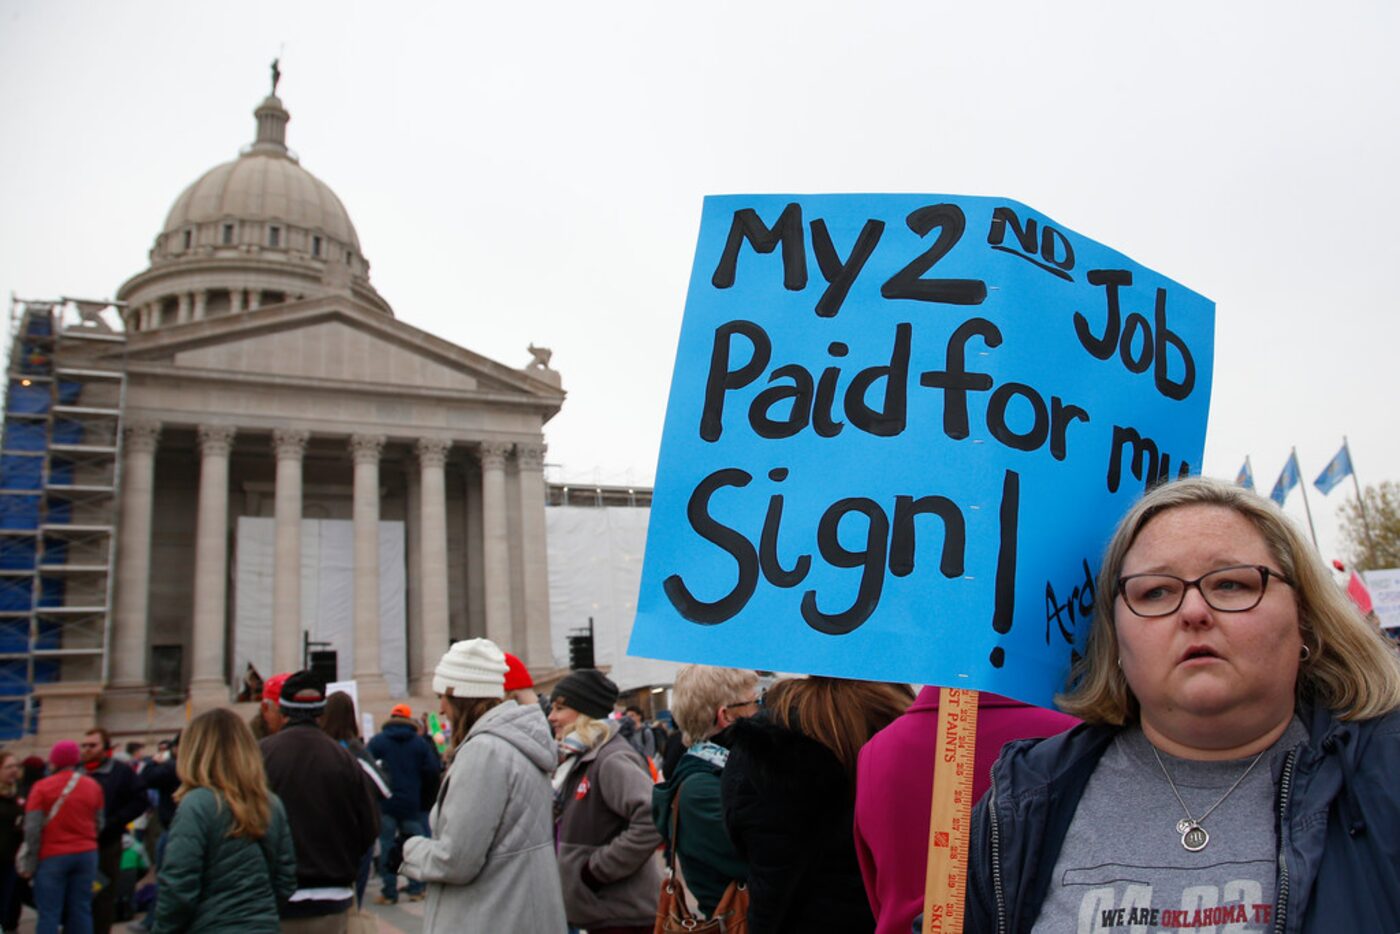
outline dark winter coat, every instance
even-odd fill
[[[17,850],[24,837],[24,818],[25,810],[22,800],[17,796],[0,796],[0,865],[8,866],[13,865]]]
[[[130,766],[123,762],[108,758],[95,769],[84,769],[84,773],[97,782],[102,788],[104,796],[104,825],[99,837],[99,846],[106,846],[120,841],[126,825],[143,815],[149,806],[145,783]]]
[[[1400,798],[1394,791],[1395,776],[1400,773],[1400,711],[1367,721],[1340,722],[1327,710],[1298,711],[1311,736],[1292,750],[1274,775],[1278,806],[1275,822],[1279,851],[1274,917],[1277,932],[1400,931]],[[1017,741],[1007,745],[993,772],[993,786],[974,811],[970,850],[966,931],[1031,931],[1044,901],[1065,835],[1090,777],[1118,731],[1113,727],[1083,726],[1049,739]]]
[[[749,922],[751,934],[778,934],[782,932],[839,931],[848,934],[874,931],[875,924],[862,882],[853,839],[853,788],[844,768],[828,748],[816,740],[758,717],[739,720],[731,727],[732,749],[721,779],[725,825],[740,857],[748,862],[750,903]]]
[[[162,826],[169,827],[173,820],[176,807],[173,795],[181,783],[178,775],[175,755],[171,754],[164,762],[152,762],[142,770],[141,778],[148,789],[156,791],[158,795],[158,802],[156,806],[156,812]]]
[[[259,840],[228,836],[232,817],[226,804],[209,788],[196,788],[185,795],[173,821],[158,878],[158,893],[153,934],[236,932],[277,932],[280,928],[278,908],[296,889],[296,860],[285,810],[277,796],[272,797],[271,817],[265,836]]]
[[[282,799],[290,824],[296,855],[298,888],[343,887],[354,885],[361,858],[378,837],[379,816],[370,781],[353,755],[308,719],[289,722],[284,728],[260,742],[271,790]]]
[[[428,748],[428,742],[419,734],[411,719],[392,718],[383,724],[381,731],[370,740],[368,747],[370,755],[380,763],[392,790],[392,797],[381,804],[384,812],[400,820],[415,819],[433,803],[421,801],[420,793],[425,781],[440,773],[440,762]]]
[[[720,787],[722,769],[697,755],[684,755],[679,758],[673,775],[653,789],[652,818],[668,848],[673,845],[671,838],[672,802],[679,793],[677,862],[686,884],[695,897],[702,913],[708,918],[731,881],[747,879],[748,868],[737,852],[725,829]],[[728,742],[727,732],[713,738],[711,742],[721,746]]]

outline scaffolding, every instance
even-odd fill
[[[118,360],[126,338],[103,322],[101,311],[112,303],[73,300],[39,301],[12,299],[10,317],[11,338],[0,452],[0,739],[13,739],[38,731],[40,701],[35,687],[62,682],[106,683],[108,672],[125,376],[122,368],[103,361]]]

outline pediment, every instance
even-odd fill
[[[352,308],[307,306],[268,308],[234,318],[216,319],[168,329],[128,345],[129,362],[169,366],[173,373],[236,373],[243,378],[265,376],[272,380],[323,381],[338,384],[392,385],[427,390],[516,394],[547,399],[562,399],[563,391],[520,370],[513,369],[389,317]]]
[[[257,334],[177,352],[170,361],[176,367],[235,371],[246,374],[259,373],[272,376],[415,385],[424,388],[472,390],[480,388],[480,378],[460,368],[452,367],[360,329],[343,320],[326,320],[283,332]]]

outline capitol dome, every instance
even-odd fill
[[[334,293],[348,293],[389,316],[393,311],[369,283],[369,263],[361,253],[358,237],[344,205],[330,188],[300,165],[298,158],[284,143],[289,116],[278,97],[271,94],[256,108],[257,137],[236,159],[210,169],[182,192],[172,206],[150,252],[151,267],[122,285],[117,297],[128,305],[125,314],[128,332],[147,331]]]

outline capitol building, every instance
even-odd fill
[[[150,263],[119,287],[115,303],[17,302],[0,488],[0,731],[67,737],[95,722],[125,733],[159,727],[170,709],[189,711],[232,702],[250,669],[265,675],[331,659],[337,679],[356,681],[361,702],[431,696],[431,669],[452,640],[485,635],[521,657],[539,677],[555,671],[559,649],[551,643],[543,428],[565,401],[561,381],[542,348],[524,368],[504,365],[402,322],[375,288],[350,215],[334,192],[305,168],[286,144],[289,116],[274,87],[255,111],[256,137],[232,160],[209,169],[176,196],[149,252]]]

